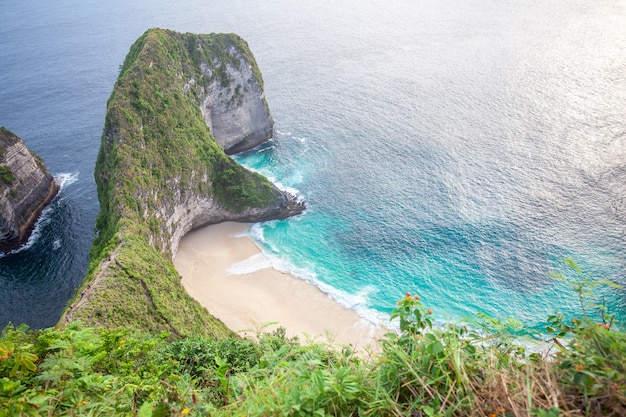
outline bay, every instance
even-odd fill
[[[572,291],[548,276],[549,271],[563,270],[561,259],[571,257],[595,276],[626,284],[626,6],[621,1],[375,1],[185,1],[177,2],[119,1],[64,1],[3,2],[0,6],[0,123],[26,140],[28,146],[43,157],[52,173],[65,180],[63,190],[40,225],[40,236],[27,249],[0,257],[0,324],[24,322],[34,327],[53,326],[87,270],[88,253],[98,206],[93,173],[108,97],[129,47],[148,27],[163,27],[184,32],[236,32],[247,40],[263,73],[267,98],[276,123],[276,137],[267,145],[238,157],[239,162],[263,173],[302,196],[309,208],[303,217],[255,226],[251,232],[274,264],[316,284],[333,297],[373,321],[383,320],[405,291],[418,292],[439,320],[456,319],[481,311],[494,316],[511,315],[537,327],[555,308],[576,315],[579,306]],[[624,315],[626,301],[623,290],[603,292],[613,310]]]

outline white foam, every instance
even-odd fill
[[[42,211],[27,242],[18,248],[8,252],[9,253],[0,252],[0,258],[9,255],[15,254],[28,249],[36,243],[40,237],[42,227],[48,224],[51,220],[51,216],[54,211],[54,204],[48,204]],[[59,193],[65,188],[78,180],[79,176],[79,171],[71,173],[61,173],[54,176],[54,180],[60,189]],[[57,247],[57,240],[53,244],[53,250],[57,250],[60,246]]]
[[[369,294],[376,290],[372,287],[366,287],[362,289],[356,294],[351,294],[324,283],[317,281],[311,283],[317,287],[328,296],[346,309],[354,310],[360,317],[377,326],[384,325],[388,326],[389,316],[383,313],[366,306],[369,300]]]
[[[241,275],[253,273],[260,270],[272,267],[272,263],[261,253],[259,253],[248,258],[242,261],[235,263],[229,267],[226,271],[227,275]]]
[[[242,233],[242,236],[250,237],[253,241],[261,243],[265,243],[265,237],[264,237],[262,225],[259,223],[254,223],[246,232]]]
[[[26,243],[25,242],[22,246],[7,253],[0,252],[0,257],[2,257],[18,253],[28,249],[36,243],[40,237],[42,227],[50,223],[51,217],[52,212],[53,214],[54,208],[52,205],[48,205],[43,209],[41,214],[38,220],[35,225],[33,230]]]
[[[61,246],[61,239],[55,239],[53,243],[53,250],[58,250]]]
[[[55,181],[59,186],[61,190],[77,181],[79,177],[79,171],[72,173],[63,173],[57,174],[54,178]]]
[[[278,182],[275,182],[276,186],[283,191],[287,192],[297,197],[297,198],[301,197],[300,191],[294,187],[286,186]]]
[[[367,306],[370,295],[376,291],[376,287],[368,286],[362,289],[356,294],[350,294],[334,287],[319,280],[316,273],[306,268],[297,267],[290,262],[279,256],[264,251],[245,260],[235,263],[227,270],[227,274],[232,275],[241,275],[250,273],[270,267],[281,272],[289,274],[295,279],[301,279],[306,281],[320,289],[326,295],[345,308],[353,310],[362,318],[377,326],[384,325],[389,327],[389,316],[386,314],[373,309]],[[254,224],[249,230],[247,235],[256,242],[265,242],[262,229],[261,224]]]
[[[258,169],[247,165],[242,163],[239,159],[236,159],[241,165],[248,169],[265,177],[278,188],[283,191],[289,192],[291,194],[297,197],[301,196],[300,191],[292,185],[291,186],[281,183],[273,173],[266,169]],[[286,179],[290,178],[292,183],[297,184],[301,183],[303,180],[303,176],[301,172],[296,172]]]

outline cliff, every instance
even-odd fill
[[[125,60],[108,103],[104,129],[95,174],[101,210],[96,223],[97,237],[92,248],[90,270],[77,296],[66,311],[62,321],[77,320],[106,327],[127,326],[153,331],[168,331],[175,335],[198,334],[217,336],[229,334],[229,330],[186,294],[171,262],[182,236],[194,228],[229,220],[251,222],[283,218],[302,212],[303,206],[263,177],[238,165],[224,151],[247,149],[272,136],[272,120],[263,95],[261,74],[245,41],[233,34],[193,35],[152,28],[136,41]]]
[[[46,169],[40,158],[29,151],[22,139],[3,127],[0,127],[0,250],[10,250],[18,247],[27,240],[38,217],[45,206],[58,193],[58,187],[55,183],[52,176]]]
[[[232,45],[227,47],[227,52],[231,58],[217,66],[211,66],[205,62],[201,63],[202,77],[209,80],[202,89],[200,108],[206,123],[217,141],[227,154],[238,153],[255,147],[273,136],[273,124],[263,92],[262,79],[252,56],[247,48],[239,49]]]

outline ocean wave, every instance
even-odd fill
[[[280,182],[275,182],[276,186],[283,191],[287,192],[287,193],[291,194],[297,198],[301,200],[302,196],[300,192],[297,188],[290,186],[283,186],[285,185],[278,183]]]
[[[272,183],[281,190],[297,196],[297,197],[301,195],[300,191],[294,186],[297,184],[301,184],[304,179],[303,173],[297,169],[289,175],[285,174],[281,175],[281,179],[278,178],[276,173],[271,171],[267,164],[263,164],[259,167],[250,163],[246,163],[245,157],[239,157],[235,155],[233,157],[238,163],[246,168],[267,178]],[[271,147],[265,147],[260,149],[257,153],[265,152],[267,150]]]
[[[6,252],[0,252],[0,258],[7,256],[16,254],[29,249],[38,241],[41,235],[41,231],[44,226],[50,223],[52,215],[57,203],[62,199],[61,192],[68,186],[76,182],[79,177],[79,172],[72,173],[61,173],[54,176],[54,181],[59,187],[59,193],[52,202],[43,209],[27,241],[23,245],[16,249]]]
[[[62,190],[66,187],[78,181],[79,176],[79,172],[76,172],[72,173],[61,173],[54,176],[54,179],[57,185],[59,185],[60,189]]]
[[[278,180],[278,178],[270,171],[266,169],[259,169],[243,164],[246,168],[252,171],[264,176],[272,183],[278,188],[283,191],[287,192],[297,197],[301,197],[301,192],[292,185],[296,184],[303,182],[303,176],[301,172],[296,172],[288,178],[291,185],[288,185]]]
[[[262,252],[230,266],[227,270],[227,275],[244,275],[268,268],[272,268],[283,273],[289,274],[294,279],[300,279],[306,281],[315,286],[327,296],[343,307],[354,311],[362,318],[377,326],[383,325],[389,327],[389,316],[381,312],[367,306],[371,294],[376,292],[376,288],[368,285],[355,294],[351,294],[336,288],[319,280],[316,273],[308,269],[295,266],[290,262],[279,256],[266,252]],[[248,237],[257,242],[264,242],[263,229],[260,224],[254,224],[247,232]]]
[[[317,287],[328,296],[344,308],[355,311],[360,317],[377,326],[384,326],[389,327],[389,316],[386,314],[367,306],[369,299],[369,295],[376,291],[375,287],[367,286],[361,289],[358,293],[354,294],[347,293],[321,281],[315,280],[310,282]]]
[[[242,236],[245,236],[250,238],[254,241],[262,244],[266,242],[265,239],[262,225],[259,223],[255,223],[245,232],[242,233]]]
[[[253,273],[260,270],[272,267],[271,261],[265,257],[261,252],[248,258],[242,261],[232,264],[226,271],[227,275],[243,275]]]
[[[41,235],[41,231],[44,226],[50,223],[52,214],[54,211],[54,207],[51,203],[43,209],[41,214],[34,227],[27,241],[23,245],[18,248],[5,253],[6,252],[0,252],[0,258],[6,256],[13,255],[29,249],[38,241]]]

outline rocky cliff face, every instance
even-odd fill
[[[142,234],[158,251],[174,256],[181,237],[194,228],[229,220],[253,222],[287,217],[301,212],[303,207],[264,178],[239,166],[222,151],[233,152],[252,148],[271,137],[273,124],[263,92],[261,74],[245,41],[234,34],[195,35],[155,29],[147,32],[133,45],[109,102],[103,141],[96,169],[101,205],[120,212],[121,218],[136,219],[138,224],[145,226]]]
[[[34,224],[45,205],[56,195],[58,188],[54,181],[52,176],[46,169],[41,160],[27,149],[23,140],[11,132],[0,126],[0,249],[6,250],[16,248],[27,240]]]
[[[225,153],[250,148],[272,136],[272,120],[263,94],[261,74],[245,41],[234,34],[193,35],[152,28],[136,41],[126,58],[108,104],[102,141],[95,172],[101,210],[96,223],[98,236],[91,251],[91,268],[79,293],[83,296],[72,303],[62,321],[78,319],[84,322],[109,327],[130,326],[151,331],[167,331],[177,335],[191,334],[222,335],[229,331],[184,292],[171,262],[181,238],[192,229],[226,220],[252,222],[283,218],[303,212],[304,205],[280,190],[263,177],[242,167]]]
[[[253,63],[247,61],[245,57],[241,55],[235,47],[231,47],[226,51],[232,58],[234,62],[225,62],[223,68],[230,83],[225,85],[216,77],[212,77],[214,70],[205,62],[201,63],[203,76],[208,76],[211,80],[204,89],[204,95],[202,99],[201,110],[205,120],[216,140],[228,155],[251,149],[264,142],[273,136],[273,123],[264,96],[262,86],[253,71]]]

